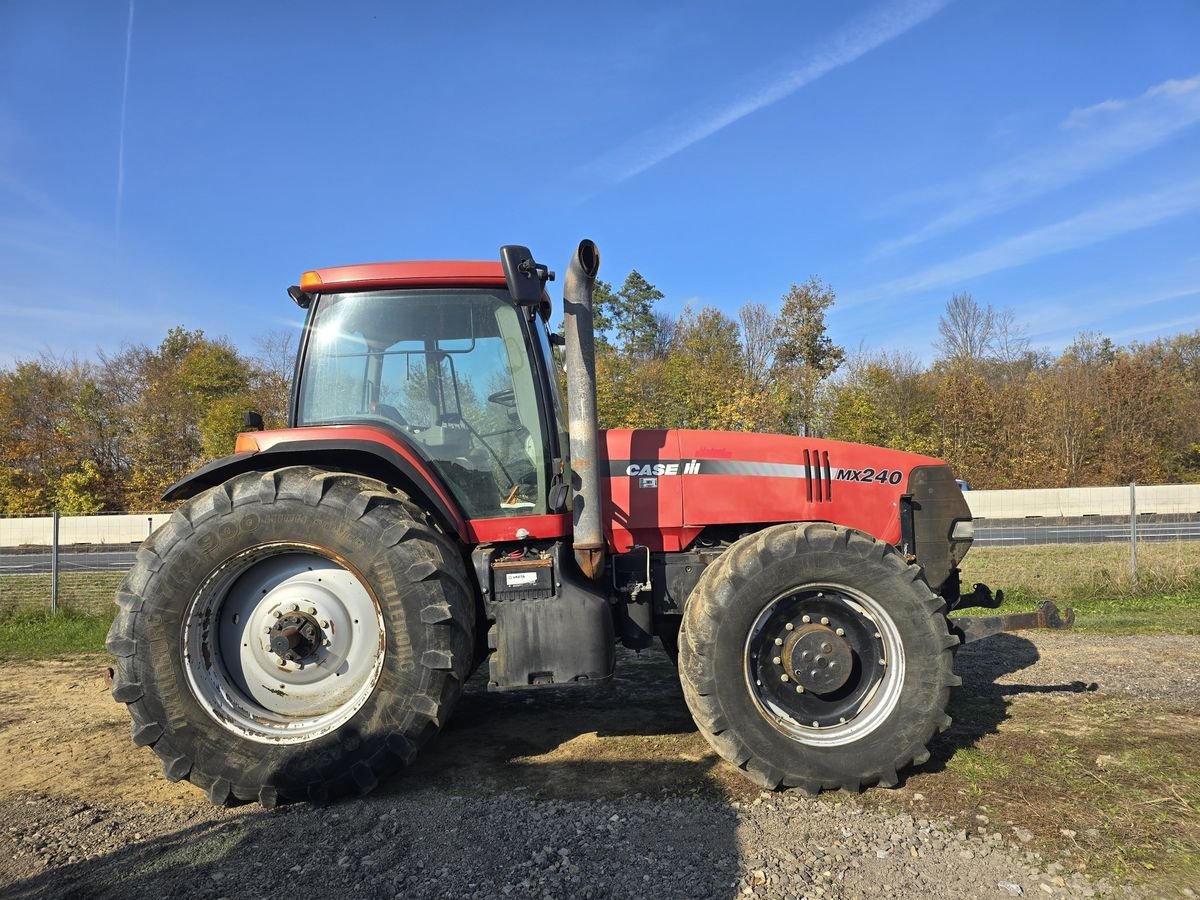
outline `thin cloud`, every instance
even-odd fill
[[[130,0],[127,25],[124,67],[120,114],[115,210],[115,234],[120,237],[125,175],[124,163],[128,93],[134,14],[134,0]]]
[[[927,268],[914,274],[890,281],[864,292],[861,301],[954,285],[990,273],[1023,265],[1039,258],[1090,245],[1190,213],[1200,208],[1200,177],[1152,193],[1140,195],[1101,205],[1078,215],[998,242],[988,247]]]
[[[647,170],[751,114],[781,100],[833,70],[851,63],[872,50],[902,35],[942,10],[952,0],[901,0],[875,9],[828,39],[798,67],[775,75],[767,82],[734,99],[668,119],[658,127],[645,131],[583,168],[611,184],[621,183]]]
[[[1105,334],[1106,336],[1116,340],[1121,340],[1142,335],[1150,335],[1157,337],[1173,334],[1200,322],[1200,314],[1149,323],[1139,323],[1138,325]]]
[[[871,259],[908,248],[980,219],[1008,210],[1039,196],[1081,180],[1159,146],[1200,121],[1200,75],[1184,80],[1171,80],[1155,86],[1133,99],[1110,99],[1070,113],[1060,125],[1060,137],[1037,150],[1017,156],[966,181],[926,192],[954,198],[954,205],[912,233],[879,245],[871,255]],[[920,195],[911,195],[906,199],[911,203]]]

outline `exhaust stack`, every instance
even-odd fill
[[[595,581],[604,573],[605,545],[601,519],[600,485],[598,468],[599,444],[596,405],[596,377],[592,305],[593,291],[600,260],[598,248],[591,240],[581,241],[570,263],[564,282],[564,325],[568,420],[573,494],[572,507],[575,558],[581,570]]]

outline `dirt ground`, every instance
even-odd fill
[[[691,724],[670,661],[658,652],[621,653],[612,687],[489,695],[477,679],[471,683],[447,728],[413,767],[380,786],[372,801],[408,803],[418,791],[456,800],[512,795],[538,802],[585,801],[594,804],[636,796],[662,804],[696,801],[733,809],[763,801],[757,789],[716,758]],[[0,665],[0,757],[5,761],[0,793],[0,894],[16,896],[90,896],[88,889],[77,893],[80,871],[59,883],[54,877],[86,862],[95,866],[139,841],[176,839],[201,823],[212,833],[245,825],[245,816],[271,816],[256,809],[216,810],[191,784],[166,782],[151,751],[131,745],[126,711],[109,697],[103,655]],[[942,738],[932,761],[908,777],[897,793],[909,805],[937,791],[949,761],[970,751],[983,735],[1020,727],[1023,704],[1041,701],[1076,704],[1091,696],[1151,703],[1195,727],[1200,700],[1200,637],[1163,635],[1132,637],[1042,633],[1035,638],[1004,636],[961,649],[958,667],[965,680],[960,696],[1001,699],[995,715],[977,715],[971,728]],[[836,803],[841,815],[870,815],[870,804],[852,796]],[[222,891],[218,871],[211,896],[265,896],[276,891],[266,884],[258,894]],[[789,800],[792,817],[810,800]],[[518,895],[543,895],[516,882]],[[76,887],[57,895],[53,887],[69,883]],[[414,888],[395,896],[427,894]],[[1077,885],[1079,895],[1097,888]],[[969,868],[965,854],[956,864]],[[735,849],[734,861],[747,853]]]

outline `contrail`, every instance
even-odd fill
[[[127,105],[134,13],[134,0],[130,0],[127,28],[122,95],[121,99],[117,170],[115,214],[115,229],[118,240],[121,232],[121,217],[123,201],[124,183],[124,159]]]
[[[798,67],[775,75],[770,81],[729,102],[668,120],[664,124],[637,135],[585,167],[601,175],[611,184],[620,183],[641,173],[756,111],[781,100],[833,70],[848,64],[880,46],[898,37],[941,11],[953,0],[901,0],[876,8],[829,38]]]

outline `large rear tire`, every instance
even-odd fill
[[[951,723],[945,712],[950,690],[960,682],[953,672],[953,649],[959,641],[947,630],[944,602],[930,591],[918,567],[907,564],[895,549],[863,533],[824,522],[775,526],[741,539],[703,573],[685,608],[680,641],[679,669],[686,701],[701,732],[717,752],[763,788],[800,787],[808,791],[896,784],[899,769],[928,759],[927,742]]]
[[[116,660],[113,697],[129,706],[134,744],[152,746],[170,780],[188,779],[205,790],[213,803],[255,799],[270,807],[281,799],[322,801],[347,792],[369,792],[379,779],[411,761],[420,747],[445,723],[465,680],[473,653],[474,608],[461,556],[405,495],[374,479],[302,466],[238,476],[189,500],[139,549],[134,567],[118,591],[119,611],[106,643]]]

